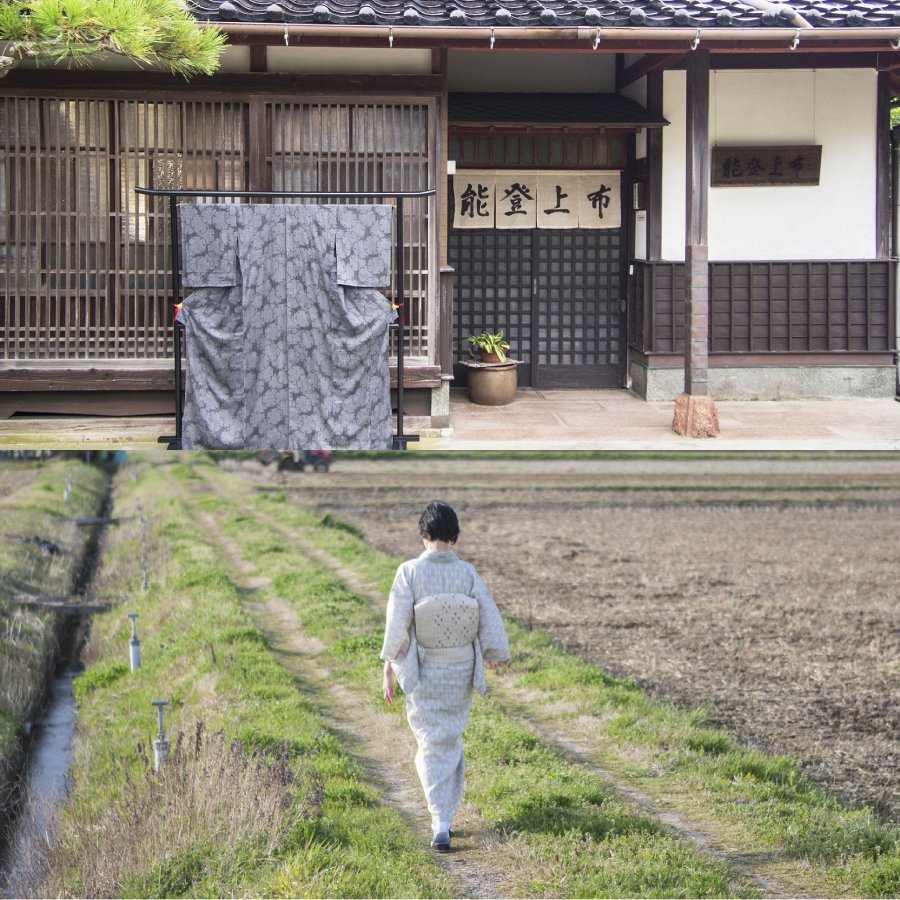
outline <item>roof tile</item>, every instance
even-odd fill
[[[245,22],[284,22],[290,24],[370,24],[473,27],[500,26],[525,27],[572,27],[577,26],[666,28],[690,26],[745,27],[783,26],[793,12],[797,12],[817,28],[900,27],[900,0],[829,0],[791,0],[789,5],[758,9],[736,0],[630,0],[627,4],[619,0],[518,0],[423,0],[280,0],[188,0],[189,10],[200,21]]]

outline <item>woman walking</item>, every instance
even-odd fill
[[[426,550],[418,557],[399,566],[389,597],[385,635],[381,656],[384,661],[383,696],[388,705],[393,701],[395,675],[407,697],[407,717],[418,744],[415,762],[432,821],[432,845],[438,852],[449,852],[452,820],[462,798],[464,779],[462,737],[471,705],[473,688],[485,694],[484,668],[509,664],[510,652],[505,629],[495,602],[473,566],[459,558],[452,550],[460,531],[455,510],[441,501],[430,502],[419,519],[419,532]]]

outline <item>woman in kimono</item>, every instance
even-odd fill
[[[383,693],[386,703],[392,704],[395,675],[406,695],[407,718],[419,745],[415,762],[432,821],[432,847],[439,852],[449,852],[452,820],[461,800],[464,783],[462,736],[471,706],[473,688],[485,694],[484,668],[506,665],[511,657],[505,629],[494,599],[471,564],[460,559],[451,549],[459,534],[458,518],[451,506],[435,500],[426,507],[419,521],[419,533],[426,549],[418,558],[405,562],[398,568],[388,601],[386,629],[381,655],[384,664]]]

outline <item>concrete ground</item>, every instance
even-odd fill
[[[510,406],[486,407],[470,403],[463,388],[451,390],[451,429],[440,431],[426,429],[414,419],[407,419],[405,432],[422,434],[421,442],[409,444],[411,450],[656,450],[841,450],[874,451],[900,450],[900,404],[892,399],[807,400],[791,401],[722,401],[717,404],[722,434],[716,439],[693,440],[680,437],[671,431],[674,402],[648,403],[623,390],[520,390]],[[46,417],[0,420],[0,449],[160,448],[156,437],[174,432],[172,417]]]
[[[423,439],[420,449],[508,449],[709,450],[900,450],[900,403],[890,399],[803,400],[789,401],[718,401],[720,436],[714,439],[689,439],[678,436],[671,429],[675,402],[649,403],[624,390],[564,390],[548,391],[520,389],[512,404],[502,407],[483,407],[470,403],[463,389],[452,389],[451,394],[452,435]]]

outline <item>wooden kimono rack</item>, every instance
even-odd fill
[[[407,435],[404,431],[404,346],[407,326],[404,300],[403,257],[403,202],[405,198],[421,198],[435,195],[436,190],[392,192],[293,192],[259,191],[170,190],[137,187],[136,193],[148,196],[168,198],[170,219],[171,267],[174,306],[182,301],[179,226],[177,203],[179,198],[247,198],[276,199],[365,200],[396,200],[396,245],[394,274],[396,289],[395,303],[398,308],[398,320],[392,327],[398,329],[397,348],[397,432],[393,436],[392,450],[406,450],[408,441],[419,441],[419,435]],[[182,338],[183,324],[174,323],[174,373],[176,412],[176,434],[158,437],[158,442],[167,444],[168,449],[181,449],[183,408],[181,364],[183,343]],[[250,448],[255,449],[287,449],[296,450],[305,448]]]

